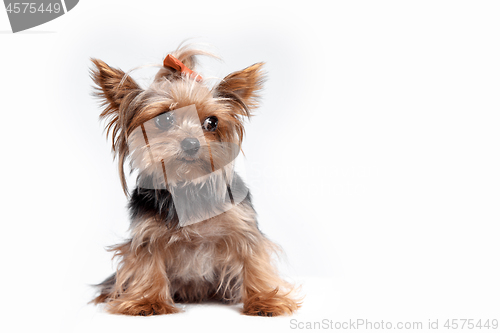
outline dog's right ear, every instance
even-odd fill
[[[91,59],[94,65],[90,73],[95,85],[95,95],[101,99],[102,104],[105,108],[100,115],[100,119],[106,119],[106,136],[112,138],[112,149],[115,154],[119,156],[119,167],[121,183],[125,193],[128,194],[127,189],[123,165],[128,152],[128,148],[126,138],[127,123],[130,117],[127,113],[128,107],[137,96],[143,91],[137,83],[129,76],[119,69],[112,68],[102,61],[97,59]]]
[[[91,76],[96,86],[96,95],[101,98],[104,106],[106,106],[106,110],[101,115],[102,118],[120,110],[120,106],[125,103],[129,102],[139,94],[142,90],[136,82],[129,76],[119,69],[112,68],[104,62],[98,59],[91,59],[95,67],[91,69]]]

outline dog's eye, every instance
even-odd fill
[[[218,124],[218,120],[217,117],[213,116],[211,116],[206,118],[203,124],[203,129],[207,131],[211,132],[216,130]]]
[[[160,115],[155,118],[155,123],[157,127],[161,129],[166,130],[170,129],[174,124],[175,120],[173,114],[167,112],[167,113],[160,114]]]

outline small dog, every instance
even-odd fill
[[[110,313],[132,315],[159,315],[179,312],[174,302],[219,301],[228,304],[243,302],[243,313],[249,315],[272,316],[291,314],[300,307],[300,301],[293,296],[294,288],[280,277],[273,263],[273,255],[279,249],[259,231],[248,188],[234,171],[234,159],[240,150],[244,129],[243,121],[258,105],[259,94],[264,80],[263,63],[258,63],[227,76],[213,88],[208,87],[198,73],[194,72],[197,56],[211,54],[185,45],[168,55],[150,87],[144,90],[129,76],[122,71],[109,66],[101,60],[93,59],[92,78],[96,85],[96,93],[105,108],[100,117],[107,120],[107,136],[111,135],[113,153],[118,156],[120,178],[124,192],[128,195],[124,166],[126,160],[130,160],[131,170],[138,171],[137,186],[130,195],[131,239],[110,248],[120,260],[116,272],[98,285],[99,295],[91,302],[104,304]]]

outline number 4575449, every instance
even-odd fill
[[[37,3],[9,3],[6,9],[8,13],[31,13],[33,14],[37,12],[41,13],[46,12],[53,13],[59,13],[61,9],[61,5],[58,3],[48,3],[44,8],[44,4],[42,2],[39,6]]]
[[[481,319],[477,320],[471,319],[449,319],[445,321],[444,327],[448,329],[498,329],[498,319],[491,319],[493,320],[488,319],[483,322]]]

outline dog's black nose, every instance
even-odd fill
[[[200,142],[195,138],[185,138],[181,143],[181,147],[188,155],[192,155],[196,154],[200,147]]]

